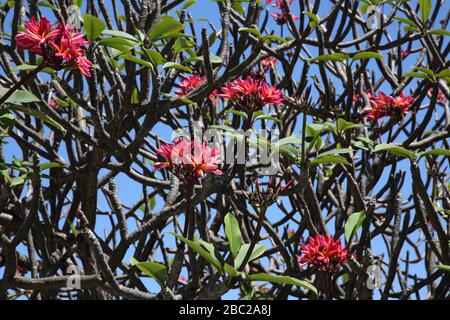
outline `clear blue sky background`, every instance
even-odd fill
[[[200,34],[201,27],[207,27],[210,33],[209,23],[202,20],[206,18],[218,29],[220,29],[220,18],[216,3],[209,0],[198,0],[195,4],[188,9],[196,22],[197,34]],[[121,173],[116,179],[119,190],[119,198],[125,204],[130,206],[142,198],[142,187]],[[6,139],[7,144],[5,147],[6,158],[8,162],[14,157],[21,159],[22,156],[12,139]],[[159,124],[154,127],[152,131],[165,140],[171,140],[172,131],[165,125]],[[109,233],[109,218],[103,216],[98,219],[95,232],[100,236],[103,236],[105,230]],[[384,254],[386,260],[387,256],[385,245],[380,236],[372,244],[373,252],[377,255]],[[403,70],[407,72],[416,60],[418,53],[414,53],[405,59]],[[332,4],[328,1],[322,1],[318,16],[323,17],[329,12]],[[274,205],[268,213],[269,220],[274,221],[278,221],[282,213],[275,209]],[[405,186],[402,192],[405,199],[410,193],[411,178],[407,172]],[[158,292],[158,285],[152,279],[145,279],[144,281],[151,291]],[[107,204],[101,192],[99,194],[99,209],[106,211],[109,209]],[[411,268],[420,276],[425,275],[423,265],[411,265]],[[53,22],[55,18],[49,8],[41,8],[41,12],[48,17]],[[269,31],[273,29],[279,34],[280,27],[273,22],[272,17],[267,27]],[[300,77],[302,64],[298,63],[293,76],[297,81]],[[447,0],[439,14],[443,16],[450,10],[449,1]],[[237,292],[235,290],[230,292],[223,298],[233,299],[237,297]],[[409,172],[409,167],[405,160],[399,164],[399,169],[403,169]],[[298,3],[292,4],[292,12],[300,16]],[[333,82],[337,89],[338,95],[343,89],[338,80]],[[392,90],[386,82],[381,89],[390,94]],[[389,170],[385,170],[379,186],[388,178]],[[156,213],[162,206],[162,202],[158,197],[155,209]],[[164,235],[164,240],[174,244],[172,235]],[[391,35],[395,38],[397,31],[397,23],[391,29]],[[379,70],[373,61],[369,63],[368,69]],[[317,69],[314,65],[310,71],[309,75],[317,74]],[[406,93],[410,89],[416,87],[416,81],[412,81],[411,85],[407,88]],[[387,14],[391,11],[391,6],[385,6],[383,11]],[[135,222],[130,222],[129,227],[131,231],[136,228]],[[124,261],[128,262],[132,254],[131,248]],[[287,208],[290,208],[288,201],[284,198],[279,201],[284,201]],[[111,1],[106,1],[108,7],[112,10]],[[293,132],[298,135],[300,132],[300,126]],[[414,7],[417,1],[408,1]],[[267,6],[271,12],[276,12],[274,8]],[[86,8],[86,4],[84,2],[82,12],[84,13]],[[333,228],[334,221],[329,226],[331,232]],[[67,159],[66,154],[60,154],[63,158]],[[352,39],[351,33],[346,39],[348,40]],[[313,49],[311,54],[318,54]],[[289,227],[296,229],[296,226],[292,225]],[[4,270],[0,269],[0,277]],[[400,256],[405,257],[406,251]],[[315,38],[315,33],[309,36]],[[422,244],[421,248],[423,253],[424,246]],[[284,29],[284,36],[288,34]],[[270,247],[271,243],[264,243]],[[161,259],[159,254],[156,259]],[[406,138],[401,135],[400,139]],[[410,249],[412,256],[415,256]],[[296,218],[301,218],[298,214]],[[180,221],[184,221],[181,216]],[[183,274],[187,279],[187,274]]]

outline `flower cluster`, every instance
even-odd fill
[[[25,50],[29,50],[34,53],[43,56],[45,64],[55,70],[60,70],[70,64],[74,65],[85,75],[90,77],[90,68],[92,64],[88,59],[84,57],[86,51],[82,48],[90,42],[86,40],[84,34],[80,32],[76,32],[73,25],[67,25],[63,22],[53,28],[47,18],[42,17],[38,23],[33,16],[30,21],[25,24],[25,31],[17,34],[15,38],[18,47]]]
[[[255,184],[255,188],[251,193],[244,191],[243,193],[254,205],[267,208],[272,204],[276,202],[280,194],[287,190],[292,184],[295,181],[292,179],[287,182],[285,186],[281,187],[281,180],[277,184],[274,176],[271,176],[268,185],[266,189],[261,189],[259,183],[258,179],[256,179]]]
[[[363,110],[366,114],[367,119],[372,120],[377,120],[385,117],[386,116],[392,116],[404,118],[407,114],[412,113],[411,109],[414,99],[413,97],[405,96],[402,91],[397,97],[386,95],[383,91],[377,96],[373,95],[369,92],[366,92],[370,102],[370,106],[367,107]],[[353,100],[357,101],[359,99],[359,95],[355,95]]]
[[[268,104],[280,105],[284,100],[281,91],[274,86],[270,86],[263,80],[251,78],[250,77],[245,79],[239,78],[232,82],[227,84],[227,86],[222,88],[221,91],[220,97],[230,100],[234,105],[248,113],[252,113],[259,110],[263,107]]]
[[[333,273],[338,271],[341,264],[347,263],[348,255],[348,251],[346,248],[342,248],[340,239],[334,240],[332,236],[328,235],[325,236],[318,234],[314,237],[310,237],[307,244],[302,245],[301,251],[302,255],[298,259],[301,266],[302,267],[309,263],[312,267],[321,272],[328,272]]]
[[[192,141],[181,139],[176,141],[173,145],[163,144],[160,149],[157,149],[156,152],[163,157],[165,161],[161,162],[157,162],[153,165],[155,169],[162,169],[166,168],[170,170],[183,182],[189,184],[194,182],[198,179],[203,177],[206,172],[211,172],[217,175],[223,174],[223,172],[218,169],[220,163],[219,156],[219,149],[208,147],[206,141],[202,143],[199,141]]]
[[[176,91],[175,94],[181,97],[187,95],[200,86],[205,80],[205,76],[199,75],[194,74],[184,78],[184,80],[177,84],[180,88],[180,90]],[[209,96],[210,101],[214,103],[217,101],[216,97],[219,91],[215,90]]]
[[[293,20],[298,20],[299,16],[292,14],[289,13],[289,7],[285,5],[285,4],[284,0],[275,0],[273,6],[281,10],[279,13],[273,13],[271,14],[277,24],[282,25],[288,22],[289,17],[290,15]],[[294,2],[296,0],[288,0],[286,1],[288,5]],[[266,4],[268,4],[272,3],[272,0],[266,0]]]

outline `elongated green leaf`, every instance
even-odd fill
[[[163,69],[166,69],[171,68],[181,70],[186,72],[191,73],[193,72],[191,68],[187,67],[177,63],[172,62],[168,62],[163,65]]]
[[[247,280],[252,281],[265,281],[275,283],[293,285],[307,289],[313,292],[318,296],[318,292],[316,288],[311,283],[287,276],[282,276],[272,275],[264,273],[259,273],[257,274],[253,274],[246,277]]]
[[[421,16],[422,21],[425,22],[427,21],[431,11],[432,5],[432,1],[430,0],[419,0],[419,5]]]
[[[350,216],[347,221],[345,225],[345,233],[346,241],[349,243],[352,237],[362,225],[363,222],[366,216],[363,210],[352,214]]]
[[[236,258],[235,257],[234,265],[236,269],[239,269],[249,249],[250,244],[245,244],[243,245],[242,245]],[[256,244],[250,256],[249,262],[254,260],[261,256],[267,249],[266,247],[259,244]]]
[[[93,16],[89,14],[84,14],[83,17],[84,30],[87,40],[92,41],[93,41],[99,37],[106,28],[105,24],[102,20],[97,17]]]
[[[443,29],[437,29],[433,30],[427,32],[430,34],[431,34],[439,36],[450,36],[450,31]]]
[[[35,109],[23,106],[15,105],[13,105],[9,108],[18,111],[20,111],[33,116],[43,121],[47,124],[50,125],[55,128],[61,132],[65,133],[65,128],[60,124],[56,121],[49,117],[44,113]]]
[[[426,151],[420,154],[419,157],[422,157],[430,155],[440,155],[450,157],[450,150],[441,148],[437,148],[432,150]]]
[[[444,271],[450,272],[450,265],[438,265],[433,267]]]
[[[131,266],[135,266],[145,274],[155,279],[161,287],[162,289],[164,286],[164,284],[167,278],[167,268],[162,264],[154,262],[141,262],[137,261],[133,256],[131,259]]]
[[[262,36],[261,32],[258,29],[254,28],[247,28],[243,27],[238,29],[239,32],[246,32],[250,33],[254,35],[258,38],[261,38]]]
[[[406,157],[411,159],[414,157],[415,153],[400,146],[395,144],[379,144],[375,147],[374,152],[387,151],[394,155],[399,156]]]
[[[171,34],[176,33],[182,30],[185,27],[179,21],[174,18],[170,16],[163,16],[159,22],[154,26],[150,32],[149,37],[150,41],[156,41],[162,38]]]
[[[26,103],[36,102],[40,101],[37,97],[28,91],[19,89],[20,90],[16,90],[10,97],[9,96],[5,103],[13,103],[17,104]],[[8,90],[0,86],[0,97],[2,97],[7,91]]]
[[[384,58],[380,53],[376,52],[366,51],[367,52],[362,52],[355,54],[352,58],[353,61],[357,60],[374,58],[377,59],[384,59]]]
[[[225,216],[224,220],[225,228],[225,233],[229,242],[230,250],[234,259],[237,257],[242,243],[242,237],[238,221],[237,220],[231,213],[229,213]]]
[[[338,155],[334,155],[328,154],[326,155],[320,155],[310,162],[310,165],[313,166],[321,164],[342,164],[347,165],[349,164],[347,160],[343,157]]]
[[[331,54],[327,54],[321,55],[317,57],[310,59],[310,62],[325,61],[343,61],[348,59],[349,57],[348,55],[341,53],[335,53]]]
[[[151,71],[153,68],[153,66],[151,62],[143,60],[143,59],[137,57],[130,54],[121,54],[119,57],[132,62],[142,65],[150,69]]]
[[[171,232],[168,233],[171,234],[178,238],[180,240],[185,243],[195,251],[198,253],[206,260],[219,270],[223,269],[219,261],[214,257],[204,248],[202,246],[200,242],[196,241],[189,240],[175,233]]]

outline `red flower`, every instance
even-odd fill
[[[92,64],[88,59],[84,57],[86,51],[81,47],[90,43],[85,40],[83,33],[74,31],[74,26],[63,23],[59,24],[53,29],[51,23],[44,17],[37,23],[33,16],[30,21],[25,24],[26,32],[19,32],[16,36],[16,41],[19,48],[29,50],[44,57],[44,63],[55,70],[59,70],[67,66],[71,63],[78,67],[83,74],[89,77],[91,75],[89,70]]]
[[[410,109],[414,100],[414,97],[408,97],[404,96],[402,92],[396,97],[386,95],[384,92],[380,92],[379,96],[375,96],[368,94],[371,106],[364,109],[363,111],[367,113],[367,118],[370,120],[377,120],[382,118],[386,116],[401,116],[401,118],[404,118],[406,114],[411,113]]]
[[[176,95],[181,96],[185,96],[198,87],[204,82],[205,78],[204,76],[196,75],[191,75],[182,80],[178,85],[180,88],[180,90],[175,92]],[[212,103],[213,103],[217,102],[217,98],[218,92],[219,91],[215,90],[210,94],[209,98]]]
[[[178,84],[181,90],[175,92],[177,95],[182,96],[188,95],[190,92],[198,87],[204,82],[205,78],[204,76],[196,75],[189,75],[191,76],[187,77],[182,81]]]
[[[284,100],[281,91],[275,87],[268,85],[264,80],[257,80],[250,78],[243,79],[239,78],[221,89],[222,93],[218,95],[225,99],[229,99],[235,105],[249,113],[259,110],[263,107],[268,104],[280,105]]]
[[[332,236],[328,235],[325,236],[318,234],[314,237],[310,237],[307,244],[302,245],[301,251],[302,255],[298,257],[301,267],[309,263],[314,268],[321,272],[337,272],[341,264],[347,263],[348,251],[346,248],[342,249],[341,242],[339,239],[335,241]]]
[[[219,157],[219,150],[215,148],[209,148],[204,140],[203,144],[198,141],[191,142],[187,140],[181,139],[170,145],[165,144],[160,147],[162,148],[155,151],[160,155],[164,157],[165,161],[155,163],[153,168],[158,169],[169,168],[178,178],[186,183],[191,183],[197,179],[203,177],[205,172],[211,172],[217,175],[224,174],[218,167],[220,162]]]
[[[18,32],[15,38],[17,45],[20,49],[29,50],[38,55],[42,55],[42,46],[51,39],[57,35],[58,31],[57,29],[52,29],[52,24],[43,16],[38,24],[33,16],[29,22],[25,23],[25,32]]]
[[[403,59],[407,57],[410,53],[410,51],[406,50],[401,50],[401,55]]]

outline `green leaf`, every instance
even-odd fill
[[[204,248],[202,247],[201,243],[197,240],[195,241],[189,240],[177,234],[172,232],[168,232],[168,233],[173,235],[183,242],[185,243],[195,251],[206,260],[219,270],[221,270],[222,266],[218,260],[213,256]]]
[[[225,113],[230,113],[246,119],[247,117],[248,119],[248,115],[244,112],[232,109],[230,110],[226,110]]]
[[[183,9],[186,9],[196,3],[196,0],[187,0],[183,6]]]
[[[239,272],[232,266],[226,263],[225,262],[223,269],[224,267],[224,271],[230,275],[232,277],[238,276],[241,273]]]
[[[434,75],[438,78],[445,78],[450,77],[450,70],[448,69],[446,69],[440,72],[436,75]]]
[[[76,228],[74,226],[70,220],[67,220],[67,222],[69,225],[72,232],[75,237],[76,238],[78,234],[78,232]]]
[[[437,29],[429,31],[426,33],[440,36],[450,36],[450,31],[443,29]]]
[[[364,211],[360,211],[354,213],[350,215],[345,225],[345,236],[347,243],[350,242],[350,241],[352,237],[362,225],[363,222],[366,216]]]
[[[311,166],[315,166],[321,164],[340,164],[349,165],[348,161],[343,157],[338,155],[327,154],[325,155],[319,155],[313,160],[310,163]]]
[[[105,30],[101,33],[104,35],[108,35],[114,38],[122,38],[136,43],[140,41],[137,38],[130,34],[122,31],[114,30]]]
[[[247,252],[250,248],[250,244],[246,244],[242,245],[236,258],[235,257],[234,266],[237,270],[238,269],[240,268],[247,253]],[[254,260],[261,256],[267,249],[266,247],[258,244],[256,244],[250,256],[249,262]]]
[[[130,54],[130,50],[137,46],[137,43],[131,41],[127,39],[119,37],[112,37],[110,38],[106,38],[102,39],[97,42],[100,46],[101,45],[115,49],[125,53]]]
[[[37,97],[28,91],[26,90],[21,90],[19,89],[14,92],[5,102],[6,103],[13,103],[15,104],[28,103],[41,101]],[[0,97],[2,97],[7,91],[4,87],[0,87]]]
[[[353,61],[357,60],[374,58],[377,59],[384,59],[384,58],[381,54],[377,52],[366,51],[364,52],[360,52],[354,55],[352,58]]]
[[[262,34],[261,33],[258,29],[254,28],[245,28],[243,27],[238,29],[238,32],[246,32],[250,33],[254,35],[259,39],[262,38]]]
[[[404,74],[405,77],[418,78],[426,79],[429,78],[428,75],[422,73],[416,72],[409,72]]]
[[[37,66],[36,65],[22,64],[23,65],[18,65],[13,68],[12,70],[13,72],[20,71],[34,70]]]
[[[143,60],[143,59],[137,57],[130,54],[122,54],[118,57],[132,62],[142,65],[150,69],[151,70],[153,70],[153,66],[151,62]]]
[[[308,282],[297,279],[292,277],[287,276],[269,275],[271,274],[261,273],[257,273],[259,274],[255,274],[249,275],[245,278],[249,281],[264,281],[281,284],[296,285],[294,286],[302,287],[311,291],[318,295],[318,291],[317,290],[313,285]]]
[[[145,48],[144,49],[144,50],[152,63],[155,65],[153,66],[157,66],[163,63],[164,61],[164,59],[160,53],[156,51]]]
[[[105,24],[102,20],[97,17],[93,16],[89,14],[84,14],[83,16],[83,20],[84,30],[87,40],[92,41],[93,41],[99,37],[106,28]]]
[[[167,268],[162,264],[154,262],[141,262],[137,261],[133,256],[130,261],[132,266],[135,266],[145,274],[155,279],[161,287],[162,289],[164,286],[164,284],[167,278]]]
[[[317,57],[313,58],[309,60],[310,62],[325,61],[343,61],[348,59],[349,57],[348,55],[341,53],[334,53],[332,54],[327,54],[321,55]]]
[[[49,117],[44,113],[33,108],[26,107],[17,105],[14,105],[9,108],[18,111],[20,111],[33,116],[39,119],[52,126],[61,132],[65,133],[66,131],[64,127],[56,121]]]
[[[224,220],[225,228],[225,233],[229,242],[230,250],[234,259],[237,257],[242,243],[242,237],[238,221],[237,220],[231,213],[229,213],[225,216]]]
[[[339,118],[337,122],[337,130],[340,132],[344,132],[348,130],[353,129],[364,127],[364,125],[360,124],[352,123],[354,122],[349,122],[341,118]]]
[[[154,26],[150,32],[149,37],[150,41],[156,41],[162,38],[171,34],[179,32],[179,31],[183,30],[184,26],[184,25],[174,18],[170,16],[163,16],[158,23]]]
[[[432,1],[430,0],[419,0],[419,5],[421,16],[422,21],[425,22],[427,21],[430,14],[432,5]]]
[[[56,168],[65,167],[65,165],[57,162],[49,162],[41,164],[40,169],[42,171],[52,168]]]
[[[306,15],[310,18],[311,21],[309,25],[310,25],[311,28],[314,28],[318,26],[320,22],[319,17],[315,14],[311,12],[305,11],[301,12]]]
[[[374,152],[387,151],[394,155],[408,158],[412,159],[414,156],[416,154],[412,151],[405,149],[405,148],[395,144],[379,144],[374,148]]]
[[[186,72],[191,73],[193,72],[191,68],[187,67],[177,63],[172,62],[168,62],[163,65],[163,69],[166,69],[171,68],[181,70]]]
[[[450,265],[438,265],[433,267],[444,271],[450,272]]]
[[[436,148],[438,149],[435,149],[427,151],[424,152],[419,155],[419,158],[430,155],[440,155],[450,157],[450,150],[441,148]]]

